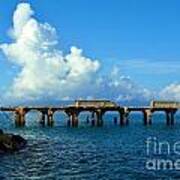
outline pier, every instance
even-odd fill
[[[180,108],[180,102],[160,101],[152,101],[149,106],[127,106],[129,107],[119,105],[114,102],[107,100],[77,100],[74,104],[70,105],[62,106],[29,106],[7,107],[0,107],[0,112],[10,112],[14,113],[14,121],[16,126],[25,126],[26,122],[26,118],[25,117],[28,112],[33,110],[41,112],[41,117],[38,122],[43,125],[53,126],[54,122],[53,116],[56,111],[61,111],[67,113],[68,117],[67,125],[73,127],[78,127],[79,121],[78,116],[81,112],[88,111],[92,113],[92,117],[91,124],[92,126],[96,126],[98,127],[103,126],[103,115],[109,111],[118,112],[119,118],[115,119],[115,123],[121,126],[128,125],[129,121],[129,116],[131,112],[142,112],[143,116],[143,124],[147,126],[152,124],[152,116],[154,112],[159,112],[163,111],[166,115],[166,123],[169,127],[169,125],[174,125],[175,121],[174,119],[175,114]]]

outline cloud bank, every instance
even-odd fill
[[[70,54],[63,56],[63,53],[57,48],[58,42],[57,38],[56,29],[51,26],[47,23],[39,23],[36,19],[32,17],[34,13],[29,4],[25,3],[20,3],[14,13],[13,20],[13,27],[10,31],[10,36],[14,42],[10,44],[3,44],[0,46],[4,53],[12,62],[21,67],[21,70],[14,79],[14,81],[9,93],[13,96],[17,98],[36,98],[50,96],[73,96],[73,91],[77,90],[81,87],[86,86],[91,80],[91,79],[100,67],[100,63],[96,60],[92,60],[83,56],[82,50],[75,47],[71,47]]]
[[[162,99],[180,101],[180,84],[176,83],[173,83],[169,85],[163,89],[160,93],[160,95]]]
[[[10,44],[5,43],[0,45],[0,48],[6,56],[9,61],[20,67],[19,73],[14,77],[12,86],[8,90],[7,97],[18,100],[25,99],[30,100],[34,100],[46,98],[51,99],[58,99],[101,98],[112,99],[118,101],[134,101],[138,99],[138,101],[145,101],[152,98],[152,93],[148,90],[136,84],[128,77],[123,76],[116,66],[108,68],[110,72],[104,75],[100,74],[101,64],[99,60],[95,60],[85,56],[82,49],[80,49],[75,46],[71,47],[69,54],[64,55],[62,51],[58,47],[59,43],[58,41],[56,29],[49,24],[39,22],[34,16],[35,14],[29,3],[20,3],[15,10],[13,17],[13,26],[8,33],[12,41]],[[163,94],[170,94],[168,95],[180,99],[179,92],[180,94],[180,85],[172,85],[162,90]]]

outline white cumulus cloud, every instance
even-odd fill
[[[41,24],[34,18],[32,16],[34,13],[29,4],[25,3],[20,3],[14,13],[13,20],[13,27],[10,32],[11,32],[11,37],[13,37],[13,43],[9,44],[3,44],[0,46],[7,58],[22,68],[20,73],[14,78],[14,82],[11,89],[9,93],[14,96],[18,98],[36,98],[42,96],[49,96],[65,94],[72,95],[70,92],[71,89],[76,89],[90,79],[93,75],[98,69],[100,65],[97,60],[94,61],[82,55],[82,50],[75,47],[71,47],[70,55],[63,56],[62,52],[57,48],[58,43],[57,38],[56,30],[51,26],[47,23]]]
[[[15,10],[13,17],[13,26],[10,30],[10,36],[12,39],[12,43],[5,43],[0,45],[0,48],[11,62],[20,67],[20,71],[13,80],[13,83],[8,92],[8,96],[13,98],[20,99],[58,98],[64,99],[85,98],[106,98],[120,100],[148,99],[152,96],[148,90],[138,86],[128,77],[122,76],[117,67],[110,68],[109,73],[105,75],[99,75],[100,61],[91,59],[84,56],[82,50],[74,46],[70,48],[69,54],[64,55],[62,51],[58,47],[59,42],[57,36],[56,29],[47,23],[40,23],[34,16],[34,12],[28,3],[20,3]]]
[[[171,84],[166,87],[160,92],[160,96],[162,99],[171,100],[180,101],[180,84],[176,83],[173,83]]]

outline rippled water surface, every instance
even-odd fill
[[[15,128],[13,122],[1,116],[0,127],[6,131],[22,135],[24,137],[28,140],[28,144],[26,148],[18,152],[10,154],[0,154],[0,179],[52,179],[86,179],[90,180],[101,179],[118,179],[122,180],[131,179],[180,179],[180,171],[176,170],[147,170],[145,165],[149,158],[146,151],[146,141],[148,137],[156,137],[160,141],[167,141],[173,144],[175,142],[180,141],[180,116],[176,115],[176,124],[172,127],[167,127],[165,123],[164,114],[156,115],[153,119],[153,125],[150,127],[144,127],[142,123],[142,117],[138,114],[131,115],[131,120],[129,125],[125,127],[114,125],[112,119],[116,115],[112,114],[106,114],[104,126],[100,128],[91,127],[85,123],[85,115],[81,118],[81,122],[79,128],[70,128],[66,127],[66,117],[63,115],[57,115],[54,127],[42,127],[38,125],[37,118],[32,113],[32,117],[27,117],[26,127],[22,128]],[[170,155],[165,154],[160,157],[175,160],[180,159],[180,155],[171,153]],[[159,158],[155,154],[153,158]]]

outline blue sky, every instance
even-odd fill
[[[106,0],[102,1],[92,0],[78,0],[74,1],[70,0],[53,1],[45,0],[41,1],[33,0],[22,1],[12,0],[2,0],[0,3],[0,44],[13,41],[7,35],[8,30],[12,25],[12,16],[19,2],[26,2],[30,3],[32,8],[35,12],[36,19],[42,23],[47,22],[56,29],[58,36],[59,42],[58,46],[64,53],[68,53],[71,46],[76,46],[83,49],[84,54],[93,59],[98,59],[101,63],[102,69],[99,71],[103,74],[109,73],[109,67],[118,66],[120,71],[124,76],[128,76],[136,83],[148,89],[158,91],[172,83],[179,83],[180,70],[180,13],[179,9],[180,5],[180,1],[176,0],[152,0],[148,1],[142,0]],[[0,80],[1,88],[5,86],[10,86],[15,75],[18,71],[19,67],[10,68],[13,64],[8,61],[2,52],[0,53],[1,65],[1,75]]]

